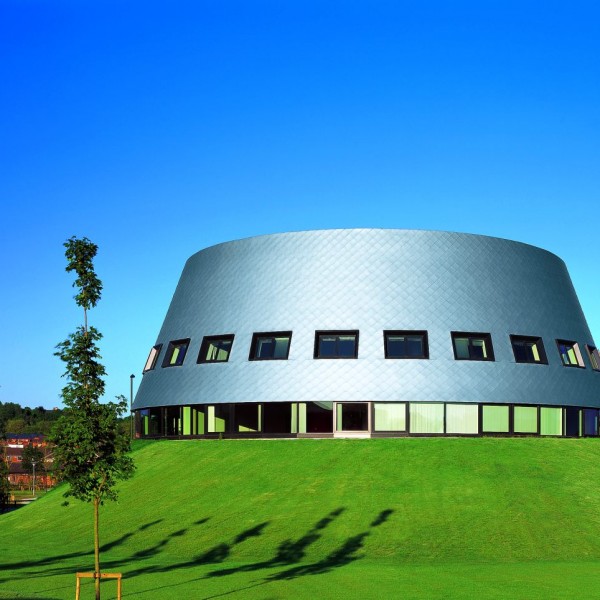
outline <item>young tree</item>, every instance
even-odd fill
[[[4,512],[9,503],[10,493],[10,486],[8,478],[9,473],[9,469],[8,465],[5,460],[4,453],[0,450],[0,513]]]
[[[115,488],[117,481],[130,477],[134,469],[133,461],[127,454],[130,448],[129,436],[123,434],[119,424],[119,417],[127,411],[127,400],[120,395],[116,402],[100,403],[105,387],[103,378],[106,374],[97,345],[102,336],[94,327],[88,327],[88,311],[95,306],[101,297],[102,283],[95,274],[93,262],[98,247],[86,238],[80,239],[73,237],[66,241],[67,272],[75,271],[77,277],[73,285],[79,290],[75,297],[76,304],[84,309],[84,324],[57,346],[56,355],[65,363],[67,383],[61,393],[66,409],[52,431],[51,440],[55,445],[54,462],[58,465],[60,477],[70,485],[65,495],[93,504],[94,520],[95,591],[96,600],[100,599],[99,510],[106,499],[115,500],[117,496]]]
[[[22,458],[21,463],[22,468],[30,475],[34,473],[34,463],[35,465],[35,473],[42,475],[45,471],[45,458],[44,453],[40,448],[36,447],[32,444],[25,446],[21,455]],[[33,484],[35,487],[35,480]]]

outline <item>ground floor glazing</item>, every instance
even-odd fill
[[[547,436],[570,437],[598,436],[599,409],[591,408],[498,404],[396,402],[319,402],[291,403],[264,403],[210,404],[156,407],[135,411],[136,436],[141,437],[168,437],[172,438],[195,437],[349,437],[424,436],[440,435],[457,436]]]

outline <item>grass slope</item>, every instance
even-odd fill
[[[600,474],[598,439],[374,439],[370,440],[186,441],[138,442],[134,455],[138,469],[134,478],[120,485],[120,502],[105,505],[101,512],[102,570],[124,573],[124,598],[494,598],[595,598],[600,581],[600,495],[595,491]],[[65,508],[60,488],[29,506],[0,517],[0,598],[39,598],[51,600],[74,597],[74,572],[93,570],[91,506],[75,501]],[[115,582],[101,584],[106,598],[114,597]],[[91,583],[85,583],[81,600],[92,597]]]

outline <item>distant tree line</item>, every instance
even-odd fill
[[[48,435],[54,424],[64,412],[60,409],[48,410],[41,406],[36,408],[22,407],[20,404],[9,402],[4,403],[0,402],[0,437],[4,437],[7,433],[28,434],[38,433]]]

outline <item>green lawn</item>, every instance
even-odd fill
[[[120,501],[103,506],[101,517],[103,571],[124,573],[124,598],[156,599],[173,598],[528,598],[597,598],[600,594],[600,496],[596,489],[600,474],[600,440],[411,438],[370,440],[184,441],[138,443],[134,454],[138,469],[133,479],[120,485]],[[0,517],[0,598],[73,599],[76,571],[92,571],[92,506],[73,501],[66,508],[59,488],[30,505]],[[115,597],[115,582],[102,583],[105,598]],[[82,600],[93,597],[91,583],[85,583]]]

